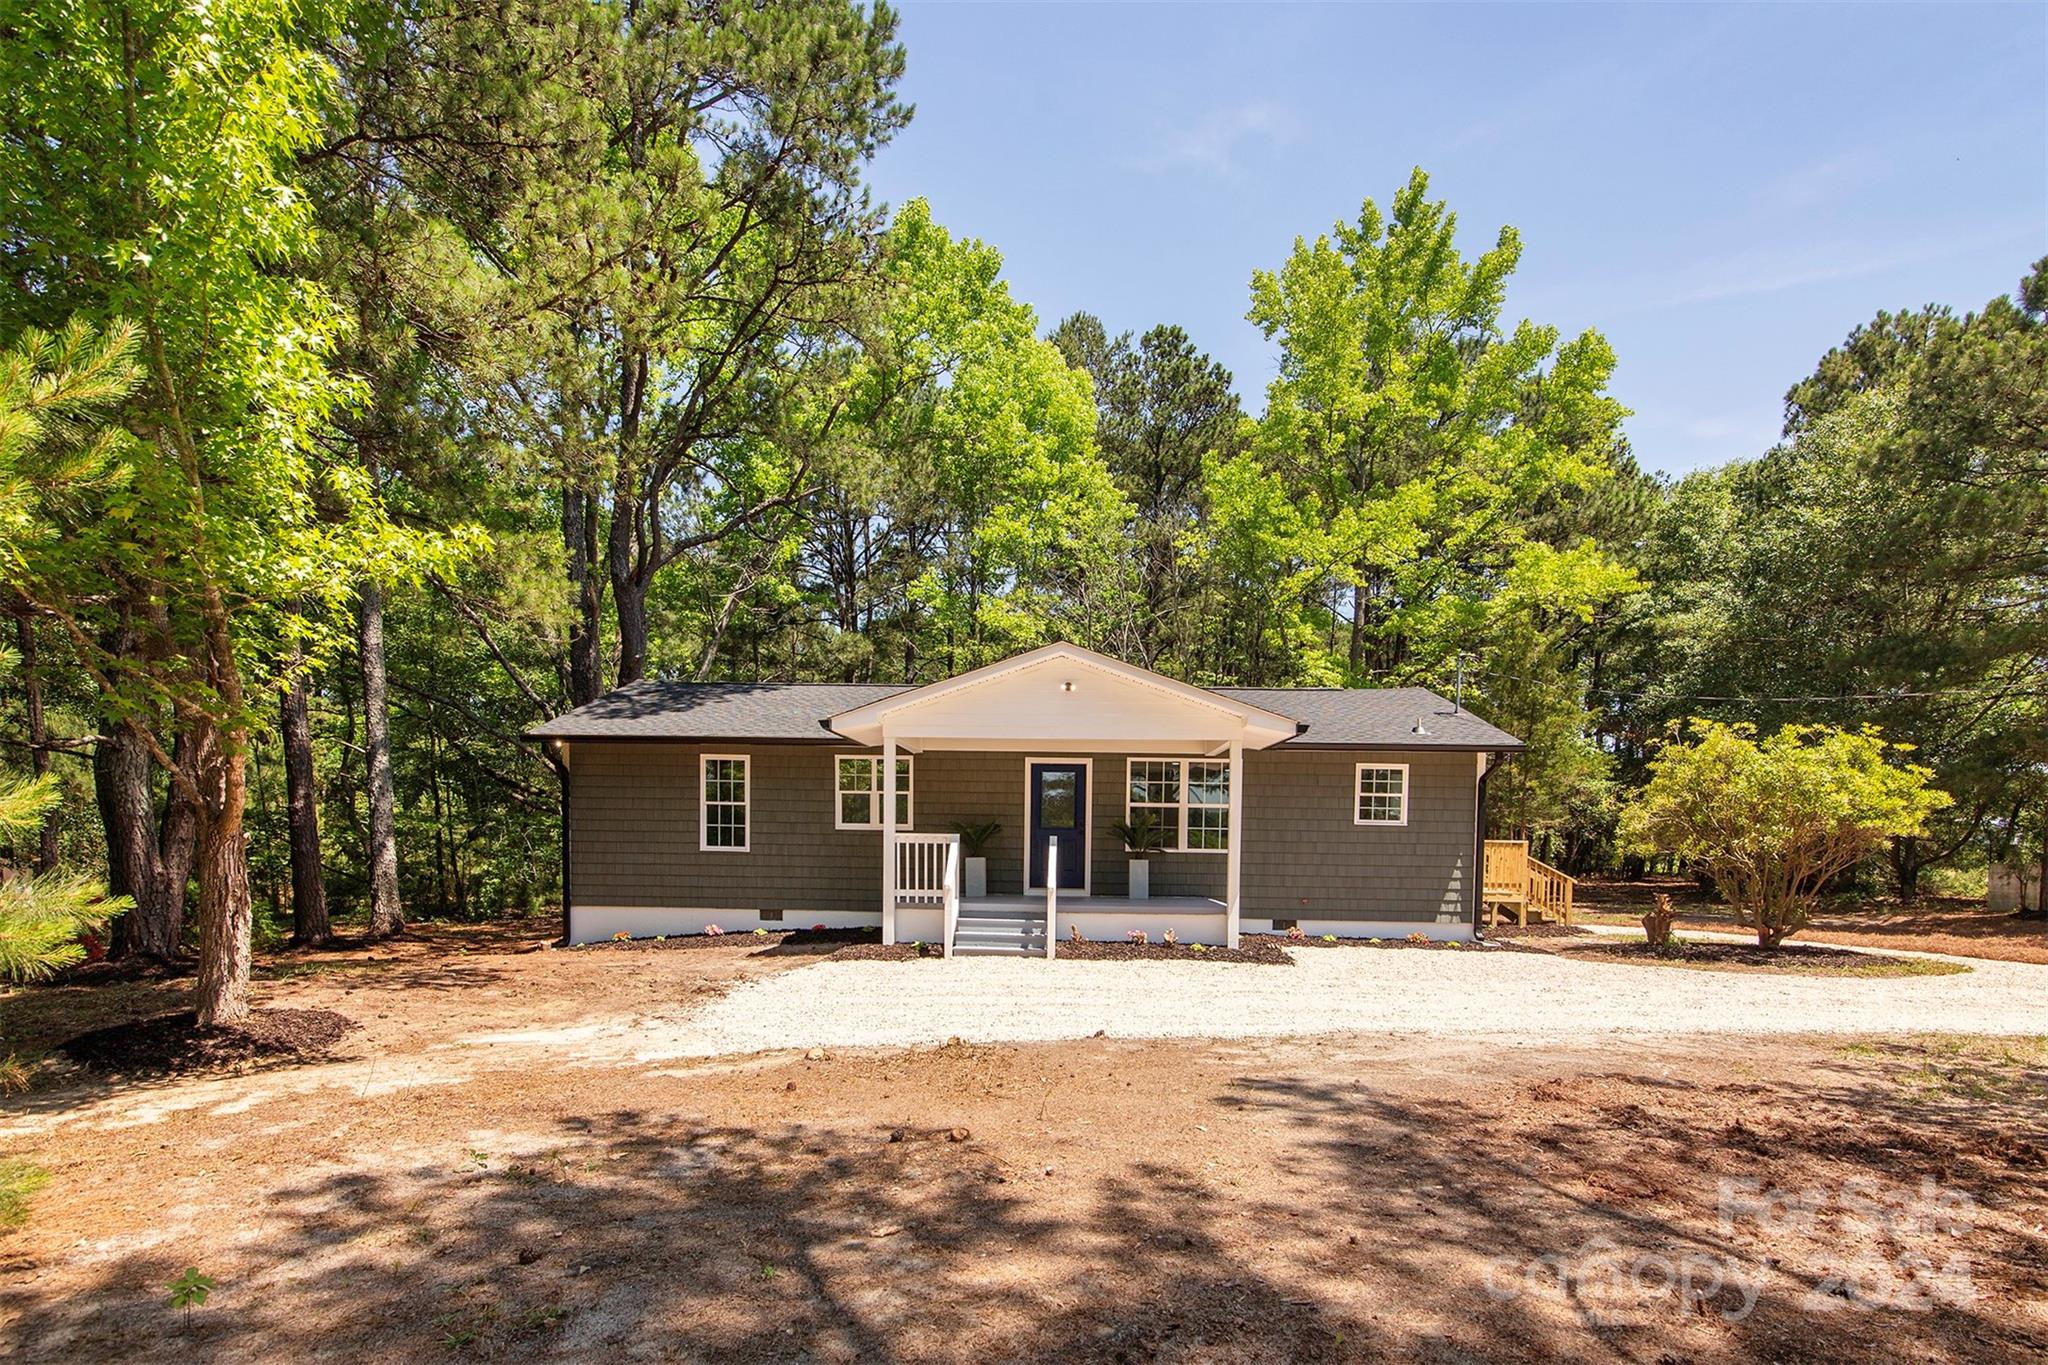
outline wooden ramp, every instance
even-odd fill
[[[1538,921],[1548,919],[1567,925],[1573,923],[1575,880],[1557,869],[1530,856],[1526,840],[1486,840],[1484,845],[1483,896],[1490,926],[1498,924],[1499,912],[1504,906],[1515,916],[1516,924],[1530,924],[1532,913]]]

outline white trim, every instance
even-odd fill
[[[1354,824],[1361,826],[1389,827],[1404,826],[1408,823],[1411,783],[1410,765],[1406,763],[1362,763],[1355,764],[1354,777],[1350,798]],[[1368,769],[1377,771],[1396,770],[1401,771],[1400,814],[1396,820],[1368,819],[1359,814],[1361,798],[1364,794],[1361,789],[1364,774]]]
[[[834,829],[844,831],[880,830],[884,827],[880,805],[883,799],[881,787],[882,769],[878,766],[871,770],[871,787],[867,790],[871,800],[873,817],[868,823],[848,823],[843,818],[842,796],[855,793],[839,786],[839,766],[843,761],[859,759],[879,765],[884,761],[878,753],[834,753],[831,774]],[[897,762],[909,768],[909,786],[903,790],[910,819],[897,827],[899,833],[914,831],[915,802],[916,798],[915,757],[909,754],[899,753]]]
[[[1024,805],[1022,882],[1025,893],[1044,890],[1043,885],[1034,887],[1030,882],[1031,865],[1032,768],[1034,764],[1082,766],[1086,773],[1080,811],[1082,823],[1084,883],[1081,889],[1061,888],[1062,895],[1092,896],[1092,836],[1095,783],[1092,757],[1043,757],[1027,756],[1023,768]]]
[[[1164,809],[1170,806],[1178,811],[1177,844],[1160,851],[1204,855],[1227,855],[1237,836],[1234,822],[1226,823],[1226,845],[1212,848],[1190,847],[1187,841],[1189,828],[1188,813],[1191,809],[1215,810],[1217,806],[1206,803],[1195,803],[1190,798],[1191,787],[1187,772],[1188,765],[1194,763],[1223,764],[1229,789],[1234,792],[1238,774],[1232,761],[1226,757],[1191,757],[1133,756],[1127,758],[1123,801],[1127,824],[1136,809]],[[1133,765],[1138,762],[1174,764],[1180,771],[1179,785],[1180,795],[1177,803],[1154,802],[1133,804],[1130,795]],[[1223,806],[1227,813],[1235,803],[1228,798]]]
[[[752,785],[750,756],[745,754],[700,753],[698,757],[699,817],[700,851],[719,853],[750,853],[752,827],[751,810]],[[708,843],[708,787],[706,777],[706,765],[713,761],[736,761],[742,765],[742,799],[739,803],[719,802],[723,805],[739,804],[742,809],[746,842],[738,846],[723,845],[713,846]]]

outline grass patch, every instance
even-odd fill
[[[47,1183],[49,1173],[31,1163],[15,1159],[0,1160],[0,1229],[17,1227],[26,1220],[30,1197]]]
[[[2005,1038],[1942,1034],[1900,1040],[1859,1042],[1840,1047],[1839,1055],[1893,1063],[1886,1078],[1913,1101],[2036,1105],[2048,1098],[2048,1037]]]

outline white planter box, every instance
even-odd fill
[[[1129,864],[1129,898],[1136,900],[1149,899],[1149,859],[1130,859]]]
[[[965,898],[981,898],[987,896],[987,857],[967,857],[963,860],[964,868],[964,886],[961,893]]]

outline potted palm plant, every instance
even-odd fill
[[[961,892],[963,897],[978,898],[987,896],[987,849],[1001,832],[1002,826],[994,822],[973,823],[961,822],[954,825],[952,830],[960,836],[963,855],[962,874],[963,886]]]
[[[1149,855],[1164,849],[1166,842],[1164,830],[1150,811],[1139,810],[1129,821],[1113,821],[1111,828],[1130,854],[1128,892],[1131,899],[1149,899]]]

